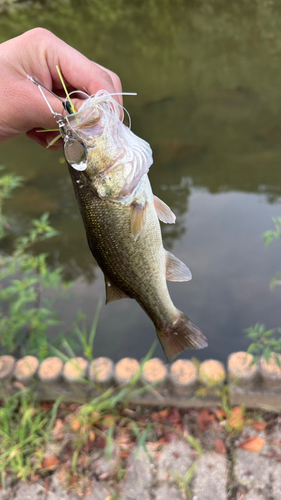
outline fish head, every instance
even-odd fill
[[[68,163],[77,170],[83,170],[87,178],[94,183],[99,196],[103,198],[122,199],[127,197],[135,190],[143,175],[147,173],[153,161],[151,148],[148,143],[135,135],[123,122],[123,110],[114,98],[107,91],[100,91],[96,94],[86,99],[79,110],[75,113],[66,117],[65,121],[67,134],[69,135],[69,140],[65,140],[64,150]]]

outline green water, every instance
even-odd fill
[[[200,358],[213,357],[224,360],[230,352],[246,348],[247,342],[243,329],[259,321],[270,327],[281,326],[280,300],[281,290],[269,291],[269,281],[281,267],[280,248],[277,242],[264,251],[261,233],[272,227],[271,216],[281,214],[281,3],[276,0],[238,1],[234,2],[193,0],[131,1],[46,1],[28,4],[22,3],[8,12],[4,5],[0,16],[0,42],[36,26],[46,27],[94,60],[118,73],[122,81],[124,91],[137,91],[138,97],[125,97],[125,105],[131,114],[133,131],[151,143],[154,154],[150,177],[154,192],[170,206],[177,216],[176,226],[163,226],[164,245],[188,264],[194,276],[190,283],[169,284],[171,295],[176,305],[190,316],[209,338],[209,348],[195,353]],[[75,280],[75,295],[66,303],[58,303],[66,332],[81,307],[91,320],[99,295],[104,292],[103,278],[87,246],[84,231],[66,168],[59,160],[63,153],[46,151],[23,137],[0,145],[0,162],[9,169],[26,177],[25,187],[17,192],[7,210],[15,220],[17,233],[26,228],[30,218],[49,210],[52,223],[60,232],[60,236],[46,244],[45,249],[50,255],[50,264],[64,265],[66,277]],[[106,355],[115,359],[125,356],[141,357],[147,352],[155,337],[154,326],[134,301],[123,300],[103,307],[96,342],[96,355]],[[162,357],[162,349],[158,347],[155,354]],[[195,354],[189,350],[183,357]]]

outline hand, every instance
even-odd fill
[[[27,75],[31,76],[58,95],[65,99],[65,94],[56,68],[58,64],[68,90],[69,91],[86,89],[89,94],[93,94],[102,89],[106,90],[111,93],[122,92],[120,79],[116,74],[92,61],[58,38],[49,31],[42,28],[35,28],[0,45],[0,142],[4,141],[23,133],[43,146],[46,147],[57,134],[56,132],[44,133],[36,133],[37,128],[51,129],[58,128],[53,117],[37,86],[28,79]],[[44,90],[46,96],[54,111],[62,113],[63,109],[60,101]],[[56,149],[62,145],[61,139],[51,149]],[[122,96],[116,96],[116,100],[122,104]]]

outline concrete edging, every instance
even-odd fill
[[[198,364],[188,360],[178,360],[169,365],[157,358],[150,359],[143,366],[142,373],[140,363],[134,358],[124,358],[115,364],[111,359],[104,357],[99,357],[89,362],[81,357],[73,358],[64,363],[59,357],[49,357],[40,363],[35,356],[26,356],[19,360],[9,355],[0,356],[0,393],[12,394],[25,387],[31,387],[40,400],[53,400],[60,396],[66,401],[84,402],[98,396],[112,386],[117,392],[121,388],[131,385],[137,379],[134,389],[140,389],[147,384],[151,386],[146,392],[140,391],[136,394],[132,394],[130,401],[136,403],[162,406],[166,405],[181,407],[200,407],[208,405],[220,405],[223,387],[228,383],[231,404],[235,405],[242,404],[249,408],[262,408],[270,407],[276,409],[281,409],[281,369],[276,361],[277,356],[281,364],[281,354],[272,354],[268,363],[262,358],[253,366],[253,356],[245,352],[238,352],[230,355],[227,364],[227,371],[221,362],[214,360],[207,360]]]

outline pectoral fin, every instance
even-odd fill
[[[137,239],[142,230],[145,223],[146,217],[146,212],[147,202],[144,206],[138,203],[134,203],[133,206],[133,210],[131,220],[131,230],[135,240]]]
[[[175,215],[169,207],[168,205],[167,205],[161,200],[156,196],[154,194],[154,204],[158,217],[162,222],[167,223],[171,223],[169,224],[175,223],[176,217]]]
[[[119,300],[123,298],[130,298],[124,292],[114,285],[113,285],[109,279],[105,276],[106,296],[106,304],[110,303],[111,302]]]
[[[188,281],[192,279],[192,275],[188,267],[180,260],[171,253],[167,251],[166,252],[166,277],[167,281],[176,281],[180,282],[184,281]]]

